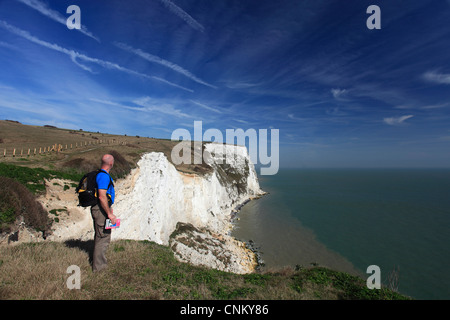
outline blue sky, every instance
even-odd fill
[[[280,129],[280,167],[450,167],[450,0],[398,1],[351,0],[343,1],[297,0],[272,1],[260,0],[136,0],[130,1],[0,0],[0,119],[14,119],[26,124],[45,125],[122,134],[166,138],[177,128],[185,128],[193,132],[194,121],[202,121],[203,129],[216,128],[225,133],[225,129]],[[82,30],[69,30],[66,25],[67,6],[77,4],[81,10]],[[366,27],[367,7],[374,4],[381,8],[381,30],[370,30]]]

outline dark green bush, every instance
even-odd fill
[[[47,232],[51,225],[51,220],[48,218],[47,213],[42,206],[36,199],[32,192],[19,182],[11,178],[4,177],[0,177],[0,232],[9,232],[13,223],[15,222],[17,218],[22,217],[26,226],[31,227],[38,231]]]

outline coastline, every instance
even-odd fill
[[[258,257],[258,270],[269,270],[288,267],[293,268],[317,265],[359,276],[365,275],[343,256],[335,252],[319,241],[313,231],[303,226],[301,222],[293,217],[284,200],[280,200],[280,191],[269,184],[264,184],[265,178],[261,188],[267,190],[264,197],[260,197],[258,201],[247,202],[245,206],[241,207],[239,213],[233,221],[234,227],[231,235],[250,246]]]
[[[235,207],[232,211],[230,217],[231,228],[228,230],[227,235],[231,237],[244,246],[252,253],[255,263],[251,271],[252,272],[261,270],[265,265],[260,249],[254,241],[250,239],[247,241],[236,238],[233,234],[233,232],[237,226],[240,219],[239,214],[244,207],[253,201],[257,201],[270,193],[262,190],[260,194],[256,196],[250,197],[240,204]]]

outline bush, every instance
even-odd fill
[[[75,158],[73,159],[68,161],[63,164],[64,168],[71,170],[77,173],[82,174],[93,171],[97,169],[98,169],[98,164],[94,163],[93,162],[86,159],[80,158]]]
[[[47,213],[42,206],[36,199],[32,192],[23,185],[12,178],[0,177],[0,232],[10,232],[12,225],[18,217],[23,217],[26,226],[31,227],[38,231],[45,233],[50,229],[51,224],[51,220],[48,218]]]
[[[101,158],[99,157],[97,162],[90,160],[82,158],[75,158],[64,163],[63,167],[67,170],[80,174],[84,174],[99,169],[101,165]],[[110,173],[112,177],[116,179],[125,177],[131,170],[131,166],[129,162],[118,152],[114,150],[108,151],[114,158],[114,165]]]
[[[117,178],[121,178],[125,177],[129,172],[130,174],[131,168],[130,163],[118,152],[114,150],[111,150],[110,153],[114,158],[114,165],[111,171],[111,175],[117,179]]]

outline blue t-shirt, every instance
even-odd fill
[[[111,197],[112,205],[114,202],[115,196],[115,192],[113,184],[113,180],[107,172],[103,170],[102,169],[96,177],[97,187],[97,188],[107,190],[107,195],[108,193]]]

